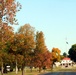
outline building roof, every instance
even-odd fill
[[[62,60],[72,60],[70,58],[66,57]]]

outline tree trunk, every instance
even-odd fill
[[[17,61],[16,59],[16,75],[18,72]]]
[[[3,75],[3,63],[2,61],[1,68],[1,75]]]
[[[41,67],[39,67],[39,74],[41,71]]]
[[[30,67],[30,72],[32,72],[32,67]]]
[[[22,75],[24,75],[24,65],[22,65]]]
[[[54,61],[53,60],[51,70],[53,70]]]

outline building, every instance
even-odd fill
[[[61,61],[61,67],[72,67],[73,66],[73,62],[70,58],[66,57],[62,60]]]
[[[54,65],[55,63],[55,67],[59,67],[61,63],[59,62],[55,62]]]

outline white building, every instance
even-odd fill
[[[64,67],[72,67],[73,65],[73,61],[69,58],[68,57],[64,58],[61,62],[61,66]]]
[[[59,67],[61,63],[59,62],[55,62],[55,66],[58,67]]]

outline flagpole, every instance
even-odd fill
[[[66,58],[67,56],[67,42],[66,44],[67,40],[67,36],[65,39],[65,40],[66,52]]]
[[[66,43],[66,58],[68,54],[67,47],[68,43],[67,38],[67,36],[65,41]]]

